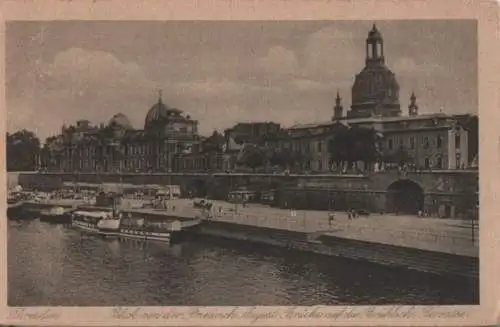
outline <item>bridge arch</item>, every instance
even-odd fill
[[[424,189],[417,183],[409,179],[400,179],[389,185],[387,189],[386,202],[386,212],[406,214],[417,214],[419,210],[423,210],[424,206]]]

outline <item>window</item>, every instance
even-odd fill
[[[436,143],[438,148],[441,147],[442,147],[442,143],[443,139],[442,141],[442,136],[438,135],[437,138]]]
[[[430,168],[430,163],[429,158],[426,157],[424,163],[426,169]]]
[[[429,139],[428,137],[424,137],[422,140],[422,143],[424,148],[428,148],[429,146]]]
[[[413,149],[415,148],[415,138],[411,136],[409,140],[410,140],[410,148]]]
[[[394,140],[390,139],[388,141],[388,149],[391,150],[393,149],[393,141]]]
[[[322,143],[320,140],[318,143],[318,152],[321,153],[322,151]]]
[[[455,146],[456,148],[460,148],[460,143],[461,141],[460,134],[456,134],[455,137]]]
[[[438,155],[436,164],[437,168],[441,169],[442,167],[443,169],[442,164],[442,159],[440,155],[439,157]]]
[[[322,164],[322,160],[318,160],[318,170],[321,171],[323,169]]]

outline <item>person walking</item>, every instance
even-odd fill
[[[335,213],[331,212],[330,211],[328,219],[329,225],[329,229],[332,229],[332,224],[334,220],[334,214]]]

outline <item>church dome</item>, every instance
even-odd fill
[[[132,126],[132,125],[129,120],[125,115],[121,113],[117,113],[110,119],[109,124],[111,126],[115,126],[122,127],[125,129],[133,129]]]
[[[394,73],[385,65],[384,50],[382,36],[374,24],[366,40],[366,59],[365,66],[361,72],[355,76],[355,80],[352,89],[352,95],[351,110],[347,116],[354,117],[385,116],[396,116],[400,115],[399,93],[400,88]]]
[[[178,109],[169,107],[162,102],[161,94],[157,103],[153,105],[146,115],[145,122],[145,130],[153,126],[157,126],[171,120],[182,119],[182,111]]]
[[[146,129],[151,126],[156,124],[156,123],[165,119],[168,115],[169,108],[163,103],[161,97],[159,97],[158,102],[153,105],[148,112],[145,119],[145,129]]]
[[[379,66],[365,67],[360,73],[356,75],[352,90],[352,105],[371,103],[376,104],[399,104],[399,90],[400,88],[394,73],[384,65]]]

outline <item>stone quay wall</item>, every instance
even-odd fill
[[[441,275],[445,275],[477,279],[479,275],[478,269],[479,265],[479,258],[469,257],[397,246],[343,238],[326,235],[315,236],[305,233],[235,224],[224,222],[204,221],[188,231],[195,237],[211,237],[283,248],[313,253],[321,255],[339,257],[414,270]]]
[[[265,190],[275,190],[275,197],[273,205],[284,208],[293,205],[297,209],[307,209],[326,210],[330,208],[333,198],[336,210],[344,210],[353,205],[374,212],[384,212],[388,207],[390,189],[397,181],[405,181],[413,185],[422,193],[424,210],[434,213],[442,212],[442,216],[458,218],[469,216],[478,203],[478,171],[456,171],[412,172],[404,173],[391,171],[375,173],[368,175],[336,175],[332,174],[316,175],[287,175],[236,173],[231,174],[219,173],[172,173],[150,174],[121,174],[109,173],[105,174],[85,173],[9,173],[9,185],[16,183],[26,188],[53,189],[62,187],[64,183],[83,183],[98,184],[105,183],[142,185],[146,184],[179,185],[182,194],[221,200],[226,199],[230,191],[243,187],[258,192]]]

